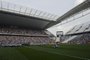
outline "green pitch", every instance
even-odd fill
[[[60,45],[60,47],[58,48],[53,48],[53,47],[49,45],[47,46],[35,46],[21,47],[1,47],[0,50],[0,60],[90,60],[90,45]]]

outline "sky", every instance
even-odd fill
[[[25,6],[36,9],[50,13],[55,14],[60,16],[69,10],[73,7],[74,7],[75,1],[76,0],[3,0],[1,1],[6,1],[16,4],[20,5]]]
[[[23,7],[28,7],[32,8],[46,12],[60,16],[61,16],[71,9],[84,1],[85,0],[1,0],[4,1],[10,2],[15,4],[25,6]],[[56,33],[56,31],[64,31],[65,34],[67,31],[68,31],[74,26],[78,24],[79,24],[89,21],[88,19],[90,19],[88,15],[87,17],[84,17],[69,23],[62,25],[58,25],[56,28],[55,26],[48,29],[46,30],[48,30],[55,35]]]

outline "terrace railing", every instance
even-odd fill
[[[31,8],[22,6],[8,2],[4,1],[0,1],[0,10],[11,12],[24,15],[35,17],[45,19],[45,20],[56,21],[59,16],[49,13],[38,10]]]

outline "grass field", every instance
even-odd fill
[[[47,46],[36,46],[22,47],[1,47],[0,50],[0,60],[90,60],[90,45],[60,45],[60,47],[58,48],[53,48],[53,47],[49,45]]]

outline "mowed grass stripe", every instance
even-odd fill
[[[27,58],[18,51],[17,52],[16,48],[12,48],[8,47],[10,48],[4,47],[6,48],[0,48],[0,60],[29,60]]]
[[[52,47],[49,48],[37,46],[31,46],[30,48],[42,51],[46,51],[45,52],[57,54],[70,57],[77,58],[81,59],[88,60],[90,60],[90,59],[89,59],[90,57],[90,55],[87,55],[89,57],[89,58],[85,58],[87,57],[83,56],[80,51],[70,51],[72,50],[68,51],[66,48],[65,50],[56,48],[50,48]],[[88,54],[85,52],[86,53],[83,52],[84,55],[86,54],[84,53]],[[78,54],[80,55],[82,56],[78,56]],[[75,56],[73,55],[76,54]],[[89,54],[89,52],[87,53]],[[75,53],[74,54],[74,52],[75,52]]]
[[[46,45],[48,46],[35,46],[21,47],[12,47],[14,48],[7,47],[3,48],[5,47],[0,48],[0,60],[90,60],[90,46],[89,48],[90,45],[85,45],[87,46],[81,45],[74,45],[76,46],[72,45],[62,45],[58,48],[53,48],[52,46]]]
[[[25,55],[26,55],[26,57],[30,60],[84,60],[82,59],[76,58],[62,55],[57,54],[53,53],[45,52],[46,51],[41,51],[37,49],[27,48],[17,48],[18,51]]]

